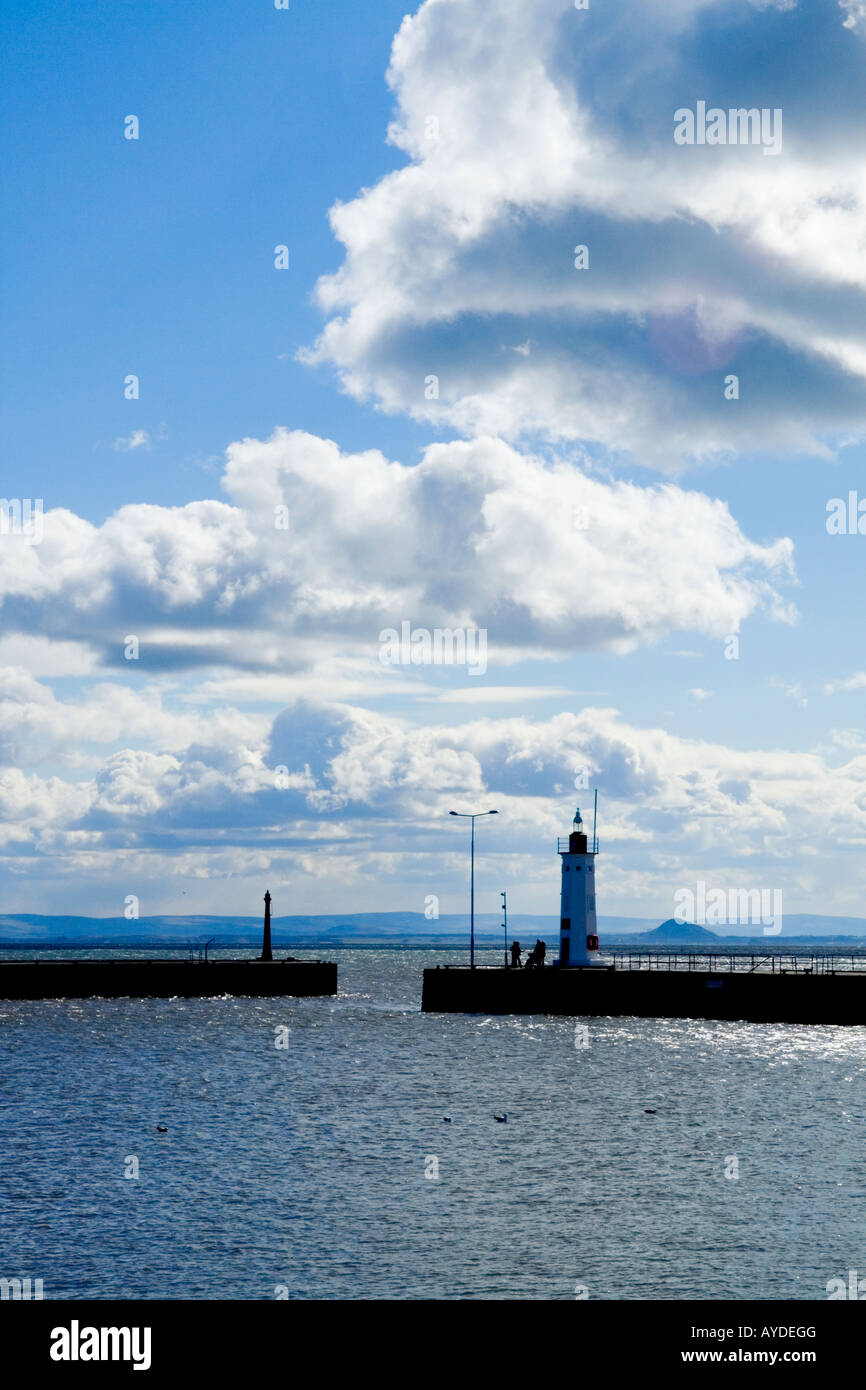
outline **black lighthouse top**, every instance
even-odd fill
[[[587,853],[588,849],[588,842],[579,807],[576,810],[572,828],[569,838],[569,852],[576,853]]]

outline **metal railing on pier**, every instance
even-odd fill
[[[601,959],[618,970],[689,971],[716,973],[830,974],[866,973],[866,951],[797,953],[731,951],[727,952],[698,950],[692,951],[625,948],[611,947],[600,952]]]
[[[188,958],[190,962],[195,962],[197,957],[198,963],[208,963],[208,952],[209,948],[217,938],[211,938],[203,943],[196,942],[188,943]]]

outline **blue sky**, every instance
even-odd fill
[[[262,4],[91,3],[73,7],[26,3],[0,20],[7,59],[3,112],[11,149],[6,174],[11,217],[3,229],[6,319],[2,368],[7,388],[8,490],[28,496],[34,469],[55,501],[97,522],[122,503],[143,499],[141,460],[119,469],[112,440],[142,427],[167,436],[147,457],[147,496],[169,505],[196,499],[231,439],[265,432],[284,421],[325,434],[335,430],[350,448],[377,443],[377,421],[336,394],[324,375],[304,371],[292,358],[320,325],[309,294],[318,275],[337,266],[340,252],[327,231],[327,208],[400,161],[382,140],[390,104],[383,78],[391,38],[404,8],[380,3],[371,14],[348,5],[298,5],[285,13]],[[273,271],[273,246],[290,244],[292,269],[280,278]],[[129,371],[141,377],[140,402],[125,401],[121,384]],[[124,117],[131,112],[141,119],[139,141],[122,139]],[[405,431],[400,445],[426,442]]]
[[[404,5],[206,3],[23,4],[0,18],[5,53],[2,397],[5,497],[44,499],[44,537],[0,536],[1,909],[116,913],[133,893],[144,912],[250,912],[268,885],[284,911],[421,910],[429,893],[449,912],[465,904],[465,852],[446,810],[498,804],[481,870],[480,905],[493,911],[505,886],[516,911],[555,912],[558,864],[551,845],[572,816],[577,767],[600,787],[604,852],[601,911],[665,917],[683,885],[783,888],[787,911],[858,912],[866,819],[865,657],[862,634],[863,535],[827,535],[827,501],[866,487],[864,464],[864,11],[855,0],[594,4],[581,13],[565,0],[429,0],[404,19]],[[783,150],[676,146],[673,111],[697,103],[784,110]],[[401,625],[486,630],[489,667],[382,665],[379,631]],[[574,245],[589,245],[590,269],[573,268]],[[123,398],[127,374],[140,377],[140,399]],[[276,505],[292,513],[288,532],[274,530]],[[739,376],[739,400],[724,399],[726,374]],[[274,269],[276,245],[289,246],[290,269]],[[123,139],[127,115],[140,118],[139,140]]]

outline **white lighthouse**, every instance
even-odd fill
[[[578,807],[567,843],[559,840],[558,848],[561,858],[561,914],[559,967],[588,967],[600,965],[598,949],[594,863],[597,852],[597,842],[594,836],[591,849]]]

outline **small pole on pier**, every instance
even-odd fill
[[[504,946],[504,965],[508,969],[508,945],[507,922],[507,902],[506,891],[501,891],[503,918]]]
[[[271,896],[267,890],[264,899],[265,904],[263,938],[262,954],[258,959],[261,961],[271,962],[273,959],[271,945],[270,912]]]

